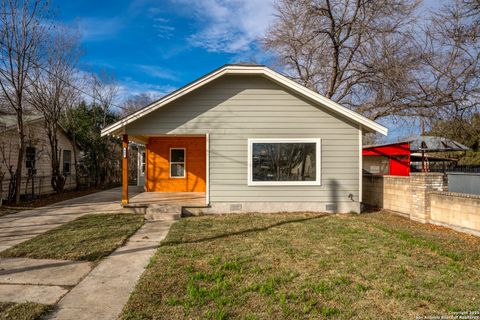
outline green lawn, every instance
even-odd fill
[[[450,312],[480,310],[480,239],[441,228],[420,224],[386,213],[381,212],[361,215],[266,214],[207,216],[187,218],[175,223],[137,285],[122,313],[121,319],[315,319],[321,318],[362,319],[414,318],[418,315],[446,315]]]
[[[34,303],[12,303],[0,302],[0,320],[8,320],[12,319],[19,320],[32,320],[39,319],[49,311],[53,308],[51,306]]]
[[[144,222],[143,216],[131,214],[94,214],[90,215],[86,215],[59,227],[21,243],[0,253],[0,257],[24,257],[40,259],[53,259],[76,260],[96,261],[108,255],[123,244]]]

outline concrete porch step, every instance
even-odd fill
[[[180,205],[162,204],[153,204],[148,206],[146,210],[145,217],[147,220],[160,221],[168,221],[179,220],[181,217],[181,212],[182,208]]]
[[[145,220],[158,221],[168,221],[179,220],[182,215],[182,206],[178,205],[166,204],[128,204],[123,206],[123,212],[126,213],[141,214],[145,215]]]
[[[150,212],[163,213],[175,212],[180,213],[182,208],[182,206],[181,205],[171,204],[150,204],[147,209],[147,212],[152,211]]]
[[[148,205],[129,204],[126,205],[123,205],[122,210],[123,213],[144,214],[146,214],[148,206]]]
[[[156,212],[147,212],[145,215],[145,219],[149,221],[171,221],[178,220],[182,217],[180,213]]]

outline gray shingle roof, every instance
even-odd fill
[[[424,150],[429,152],[452,151],[465,151],[471,149],[453,140],[441,137],[433,136],[419,136],[421,137],[416,137],[410,141],[410,149],[412,152]]]
[[[17,122],[17,120],[16,115],[0,115],[0,130],[10,129],[11,128],[16,126]],[[24,118],[24,123],[27,123],[38,120],[42,118],[44,118],[40,115],[36,114],[33,114],[29,115],[25,115]]]

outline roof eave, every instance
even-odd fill
[[[325,97],[311,90],[264,66],[245,66],[227,65],[216,70],[155,102],[149,105],[105,128],[101,132],[101,136],[105,136],[111,134],[120,134],[128,124],[165,105],[214,80],[226,74],[233,74],[238,75],[243,74],[260,75],[265,76],[282,86],[292,89],[301,95],[315,102],[323,105],[337,113],[353,120],[361,124],[365,131],[377,132],[387,136],[388,132],[387,128]]]

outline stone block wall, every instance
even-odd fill
[[[430,215],[430,192],[435,191],[443,191],[443,173],[412,173],[410,177],[410,186],[411,190],[410,194],[411,198],[411,202],[410,219],[424,223],[428,222]]]
[[[436,224],[445,226],[465,232],[480,236],[480,195],[472,195],[459,193],[443,192],[432,192],[430,195],[430,222]]]
[[[383,202],[384,198],[383,195],[383,191],[384,177],[382,176],[364,175],[362,180],[363,190],[363,203],[369,206],[379,208],[383,208]]]
[[[405,213],[409,212],[411,210],[412,202],[410,197],[411,189],[411,185],[409,182],[409,177],[397,176],[388,176],[384,181],[383,193],[384,195],[384,208],[395,211]]]
[[[364,203],[371,206],[383,208],[408,217],[412,220],[424,223],[429,223],[446,226],[461,231],[480,236],[480,196],[457,193],[445,192],[444,175],[440,173],[412,173],[410,177],[387,176],[364,176],[363,181],[363,185]]]
[[[374,207],[383,208],[401,213],[408,214],[411,208],[411,195],[410,177],[406,176],[363,176],[363,202],[368,205]]]
[[[433,191],[443,191],[443,174],[439,173],[413,173],[409,176],[363,176],[363,185],[364,203],[370,206],[382,208],[400,213],[409,217],[413,220],[425,223],[429,218],[429,212],[430,208],[429,203],[429,193]]]

